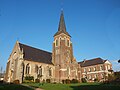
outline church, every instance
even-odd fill
[[[12,82],[16,80],[19,80],[21,84],[23,82],[26,76],[33,76],[35,81],[36,78],[37,80],[39,76],[41,81],[49,79],[52,82],[62,83],[62,80],[70,79],[69,80],[75,79],[81,81],[82,78],[84,78],[88,81],[94,81],[95,78],[97,78],[101,80],[104,80],[105,75],[108,76],[109,72],[110,74],[109,70],[112,70],[112,65],[108,60],[104,60],[100,58],[96,58],[91,60],[85,60],[81,62],[77,62],[73,54],[73,48],[70,34],[67,32],[65,23],[63,11],[61,11],[61,14],[59,23],[58,30],[54,35],[54,40],[52,46],[53,46],[52,51],[52,52],[45,51],[28,45],[22,43],[18,41],[16,41],[15,45],[9,57],[7,62],[6,73],[4,79],[4,81],[8,82]]]

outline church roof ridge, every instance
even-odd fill
[[[53,64],[52,61],[52,53],[51,53],[47,51],[42,50],[37,48],[32,47],[21,43],[19,43],[20,49],[23,50],[24,56],[23,58],[26,60],[38,62],[49,64]]]
[[[20,44],[31,48],[32,48],[43,51],[49,53],[53,54],[51,52],[41,49],[35,47],[25,44],[24,44],[20,42],[19,41],[19,46]]]
[[[80,66],[85,67],[95,65],[102,64],[106,61],[104,59],[97,57],[99,58],[96,58],[88,60],[85,60],[77,63],[81,64],[80,65]]]

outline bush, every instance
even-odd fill
[[[14,80],[13,83],[16,84],[20,84],[20,81],[18,80]]]
[[[3,82],[3,80],[0,80],[0,84],[4,83]]]
[[[46,82],[49,83],[51,82],[50,79],[46,79]]]
[[[84,78],[81,79],[82,83],[87,83],[87,80]]]
[[[71,82],[71,80],[69,79],[67,79],[65,80],[66,84],[70,84]]]
[[[23,83],[29,83],[33,81],[25,80],[24,79]]]
[[[34,81],[34,77],[32,76],[27,76],[26,75],[25,80],[31,81]]]
[[[98,78],[96,78],[95,77],[94,82],[99,82]]]
[[[67,82],[64,80],[62,80],[62,83],[65,84]]]
[[[78,80],[77,79],[73,79],[72,78],[71,83],[78,83]]]
[[[35,79],[35,83],[39,83],[41,81],[39,79]]]

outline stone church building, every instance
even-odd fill
[[[73,48],[70,34],[66,31],[66,27],[64,19],[63,10],[61,13],[58,30],[55,34],[54,36],[53,47],[52,52],[45,51],[37,48],[32,47],[28,45],[23,44],[18,41],[16,43],[8,60],[6,70],[6,74],[4,80],[4,81],[8,82],[12,82],[15,80],[19,80],[21,84],[22,83],[26,76],[33,76],[35,80],[36,78],[37,80],[38,76],[41,76],[41,81],[43,80],[50,79],[52,83],[53,82],[62,82],[62,80],[68,79],[72,80],[73,79],[81,80],[81,78],[86,78],[87,81],[93,80],[98,77],[99,78],[101,79],[105,78],[104,77],[104,74],[108,75],[110,69],[111,71],[112,67],[111,63],[107,60],[103,60],[100,58],[91,60],[87,60],[82,62],[77,62],[73,54]],[[100,75],[103,75],[103,77],[101,78]],[[86,69],[91,69],[90,71]],[[85,72],[89,72],[89,74],[87,73]],[[98,69],[101,68],[102,66],[102,69]]]

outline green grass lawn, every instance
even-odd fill
[[[74,84],[52,84],[46,83],[43,85],[38,84],[40,83],[29,83],[28,85],[35,87],[39,87],[45,90],[120,90],[120,86],[112,85],[102,85],[99,83],[88,83]]]
[[[0,84],[0,90],[34,90],[33,88],[41,88],[45,90],[120,90],[120,86],[112,85],[105,85],[98,83],[85,83],[71,84],[54,84],[46,83],[42,85],[39,83],[25,83],[21,85],[9,84]],[[28,87],[29,86],[25,86],[28,85],[31,87]],[[29,88],[32,87],[34,87],[32,88]]]
[[[0,90],[35,90],[31,88],[26,86],[21,85],[9,84],[0,84]]]

